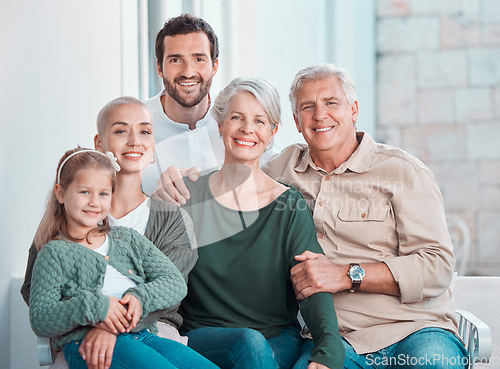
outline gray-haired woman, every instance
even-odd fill
[[[196,182],[186,183],[191,195],[184,207],[192,217],[199,247],[199,259],[189,278],[188,293],[180,308],[184,321],[181,331],[189,337],[188,344],[222,368],[292,368],[299,357],[303,343],[297,319],[299,307],[290,278],[290,270],[297,262],[293,258],[306,250],[321,253],[309,209],[302,195],[293,187],[286,187],[267,176],[259,167],[259,159],[277,131],[280,118],[279,96],[275,88],[262,79],[235,79],[217,96],[212,111],[218,123],[220,135],[225,147],[225,162],[221,169],[203,176]],[[326,293],[318,293],[301,302],[300,309],[314,337],[315,344],[308,368],[342,368],[344,351],[339,333],[331,295]]]

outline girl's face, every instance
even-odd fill
[[[245,162],[258,160],[263,153],[277,131],[277,127],[272,128],[271,123],[264,109],[253,95],[247,92],[239,92],[232,100],[229,106],[227,115],[219,128],[223,136],[226,156],[225,160],[241,162]]]
[[[108,122],[104,132],[103,137],[96,136],[95,144],[97,149],[104,152],[111,151],[115,156],[121,168],[119,174],[140,172],[151,163],[154,150],[154,140],[153,133],[152,118],[148,110],[142,106],[137,104],[128,104],[118,106],[110,113]]]
[[[57,183],[55,187],[55,192],[58,202],[64,206],[66,214],[69,234],[74,237],[85,237],[91,229],[95,228],[103,219],[107,217],[111,204],[112,184],[112,180],[108,171],[101,168],[87,168],[77,170],[74,180],[65,190]]]

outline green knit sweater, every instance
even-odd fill
[[[62,240],[51,241],[41,249],[35,264],[33,271],[30,300],[30,320],[32,328],[36,335],[54,337],[57,349],[72,341],[82,339],[94,324],[104,320],[108,311],[109,299],[100,292],[104,279],[107,263],[139,284],[125,292],[136,296],[141,305],[143,318],[153,311],[169,308],[179,303],[187,292],[186,284],[181,274],[171,261],[148,240],[137,232],[129,228],[117,227],[111,229],[109,236],[110,248],[108,254],[108,259],[94,251],[79,244]],[[153,331],[157,328],[153,325],[141,329],[147,328]]]
[[[161,251],[172,261],[182,274],[187,283],[189,273],[196,263],[197,257],[197,250],[192,221],[188,214],[182,209],[172,204],[150,197],[149,200],[151,206],[147,226],[144,235]],[[166,310],[157,311],[149,315],[147,319],[146,318],[141,322],[147,326],[151,324],[156,320],[160,320],[177,328],[182,324],[182,318],[178,312],[180,303]],[[32,275],[33,268],[38,255],[36,247],[33,243],[30,248],[24,282],[21,291],[24,300],[29,305],[30,292]]]

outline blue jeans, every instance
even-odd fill
[[[158,337],[145,330],[134,333],[126,333],[118,335],[116,341],[113,353],[112,363],[109,369],[119,369],[123,368],[132,369],[191,369],[195,368],[202,369],[217,369],[218,367],[202,356],[188,347],[178,342]],[[63,353],[70,369],[87,369],[86,363],[81,356],[78,350],[81,341],[74,341],[63,346]]]
[[[304,341],[300,335],[300,330],[296,327],[289,326],[284,328],[278,336],[267,339],[259,332],[253,329],[244,328],[204,327],[182,333],[189,337],[188,345],[223,369],[291,369],[298,358]]]
[[[308,365],[310,364],[309,359],[310,359],[312,355],[312,351],[314,344],[313,340],[311,339],[305,339],[305,341],[301,350],[300,356],[293,367],[293,369],[307,369]]]
[[[463,369],[468,362],[467,351],[458,337],[452,333],[440,328],[424,328],[412,334],[400,341],[376,352],[361,355],[357,354],[349,343],[343,338],[345,354],[344,368],[351,369],[366,368],[377,369],[382,368],[386,369],[409,368],[430,368]]]

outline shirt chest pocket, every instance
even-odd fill
[[[370,249],[377,255],[387,255],[392,254],[391,249],[395,242],[395,224],[392,209],[387,201],[370,203],[365,206],[350,207],[346,206],[339,209],[335,229],[340,248],[346,247],[355,249],[359,251],[360,246]]]
[[[343,222],[384,222],[389,216],[390,208],[388,204],[384,203],[385,204],[373,204],[365,208],[353,207],[344,207],[339,210],[338,215],[339,220]]]

